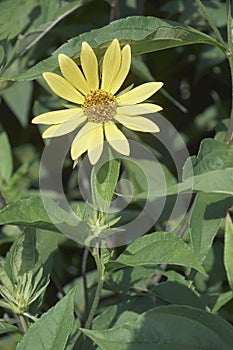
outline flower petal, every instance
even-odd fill
[[[91,122],[87,122],[81,129],[76,136],[73,141],[71,148],[71,156],[73,160],[76,160],[82,154],[90,148],[91,149],[96,145],[96,141],[93,137],[93,135],[92,131],[100,126],[102,127],[102,124],[99,124]]]
[[[71,121],[76,120],[83,115],[83,111],[82,108],[72,108],[70,109],[69,109],[54,111],[41,114],[32,119],[32,123],[35,124],[58,124]]]
[[[126,45],[122,50],[121,55],[122,57],[121,62],[121,66],[117,75],[115,78],[112,82],[110,89],[110,93],[114,94],[119,90],[126,78],[129,72],[131,63],[131,49],[129,45]]]
[[[121,64],[121,51],[118,39],[114,39],[107,49],[104,55],[103,61],[102,72],[102,78],[101,89],[106,91],[110,91],[110,87],[112,83],[116,78],[120,68]]]
[[[108,141],[112,148],[113,148],[118,152],[124,155],[129,155],[130,151],[129,144],[127,139],[123,133],[119,130],[113,122],[108,122],[104,124],[105,133],[107,141]]]
[[[128,115],[136,115],[153,113],[157,112],[163,109],[163,108],[155,104],[147,103],[141,103],[143,104],[125,105],[121,106],[119,105],[117,109],[117,114]]]
[[[82,123],[86,120],[86,119],[85,115],[78,120],[73,120],[69,122],[53,125],[46,130],[42,135],[43,138],[48,138],[61,136],[69,133],[74,130]]]
[[[88,135],[88,139],[89,137],[92,145],[94,139],[94,145],[92,149],[91,144],[88,148],[88,155],[90,162],[92,165],[96,164],[100,157],[102,153],[103,149],[103,138],[104,140],[103,133],[103,128],[102,124],[99,124],[96,128],[91,130]]]
[[[150,82],[141,85],[123,94],[118,97],[118,100],[120,103],[133,104],[139,103],[146,100],[147,99],[151,96],[163,86],[163,82]]]
[[[62,73],[66,80],[70,82],[75,88],[85,95],[91,92],[89,88],[87,82],[77,64],[69,57],[63,54],[59,54],[58,57],[59,65]]]
[[[116,115],[114,118],[123,125],[128,128],[132,130],[144,132],[159,132],[160,130],[158,126],[155,123],[148,119],[144,117],[136,116],[128,116]]]
[[[95,54],[93,50],[90,45],[86,42],[83,42],[80,56],[81,64],[83,71],[87,81],[88,86],[91,90],[95,90],[98,89],[99,85],[98,66],[98,62]]]
[[[55,94],[56,94],[60,97],[65,99],[66,100],[74,103],[81,104],[84,102],[84,97],[67,81],[62,77],[56,74],[49,72],[47,72],[43,74],[43,76],[46,81]]]

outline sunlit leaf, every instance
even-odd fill
[[[198,259],[195,255],[191,248],[181,239],[177,237],[172,234],[161,232],[155,232],[136,239],[133,243],[129,244],[125,251],[113,262],[109,263],[109,267],[126,266],[155,265],[158,264],[167,264],[180,265],[188,267],[192,267],[200,272],[206,274]]]
[[[128,43],[132,45],[133,54],[141,54],[179,46],[201,43],[216,45],[221,49],[224,50],[220,43],[211,37],[191,27],[176,22],[164,20],[154,17],[132,16],[124,19],[117,20],[102,28],[91,31],[91,32],[82,34],[66,43],[56,50],[53,56],[45,60],[40,62],[26,72],[16,77],[9,77],[6,79],[19,80],[30,80],[38,78],[44,71],[52,71],[57,68],[58,64],[57,57],[58,53],[64,53],[77,59],[80,55],[81,45],[83,41],[87,41],[96,51],[98,55],[102,55],[111,40],[118,38],[122,44]]]

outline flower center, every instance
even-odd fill
[[[117,100],[116,99],[112,94],[107,92],[100,89],[98,89],[94,91],[85,96],[85,100],[82,107],[84,111],[84,114],[88,117],[88,121],[98,123],[103,123],[112,119],[116,113],[117,104]]]

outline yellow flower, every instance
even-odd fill
[[[49,138],[64,135],[74,130],[84,123],[86,123],[77,134],[72,143],[71,150],[71,156],[73,160],[78,159],[84,152],[88,151],[88,156],[91,164],[95,164],[99,159],[103,151],[104,134],[109,145],[118,152],[124,155],[129,155],[130,151],[128,141],[124,134],[117,128],[116,123],[120,123],[131,130],[146,132],[158,132],[159,128],[154,122],[139,115],[161,111],[161,107],[151,103],[141,103],[151,96],[162,87],[163,83],[159,82],[152,82],[146,83],[117,95],[115,95],[121,87],[129,72],[131,61],[131,50],[129,45],[125,45],[121,50],[118,40],[114,39],[106,50],[103,60],[101,81],[100,83],[99,74],[98,62],[94,52],[87,42],[82,43],[81,53],[80,58],[82,71],[71,58],[63,54],[59,54],[58,59],[61,72],[63,76],[49,72],[44,73],[43,77],[56,95],[78,106],[72,107],[67,109],[49,112],[39,115],[32,120],[32,123],[39,124],[52,124],[42,135],[43,138]]]

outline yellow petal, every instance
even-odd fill
[[[120,68],[121,64],[121,51],[119,43],[117,39],[114,39],[107,49],[104,55],[103,61],[102,74],[102,80],[101,89],[106,90],[104,91],[109,91],[112,83],[116,78]]]
[[[53,125],[46,130],[42,135],[43,138],[48,138],[61,136],[69,133],[74,130],[82,123],[86,120],[86,117],[84,116],[80,118],[78,119],[80,120],[73,120],[69,122],[60,124]]]
[[[91,137],[93,136],[92,131],[100,126],[102,127],[102,125],[97,123],[87,122],[81,129],[76,136],[73,141],[71,148],[71,156],[73,160],[76,160],[82,154],[90,148],[91,150],[96,144],[95,138]]]
[[[95,90],[98,89],[99,85],[98,66],[98,62],[95,54],[93,50],[87,42],[83,42],[80,56],[81,64],[83,71],[87,81],[88,86],[91,90]]]
[[[37,124],[58,124],[66,122],[75,120],[82,116],[83,112],[82,108],[72,108],[74,109],[69,109],[54,111],[41,114],[32,119],[32,123]]]
[[[81,104],[84,102],[84,98],[70,83],[60,76],[56,74],[48,72],[47,72],[43,74],[43,76],[46,81],[55,94],[56,94],[60,97],[65,99],[66,100],[74,103]]]
[[[153,113],[157,112],[163,109],[163,108],[155,104],[147,103],[143,103],[141,104],[127,105],[119,106],[117,109],[117,114],[128,115],[136,115]]]
[[[110,92],[113,94],[114,94],[119,90],[126,78],[129,72],[130,67],[131,63],[131,49],[129,45],[126,45],[122,50],[121,55],[122,57],[121,62],[121,66],[117,75],[114,81],[113,80],[110,88]]]
[[[88,155],[90,162],[92,165],[96,164],[100,157],[102,153],[103,149],[103,128],[102,124],[100,124],[94,129],[93,129],[89,132],[88,137],[90,140],[90,144],[88,148]],[[93,144],[94,142],[94,146]]]
[[[77,65],[72,59],[67,56],[63,54],[59,54],[58,59],[60,68],[62,73],[66,80],[70,82],[75,88],[85,95],[91,92],[88,86],[87,82],[84,77],[83,74]]]
[[[133,104],[139,103],[144,101],[154,94],[157,91],[163,86],[163,82],[150,82],[141,85],[123,94],[118,97],[118,100],[120,103]]]
[[[114,118],[123,125],[128,128],[132,130],[144,132],[159,132],[160,130],[158,126],[155,123],[148,119],[144,117],[136,116],[128,116],[116,115]]]
[[[113,122],[108,122],[104,124],[105,133],[107,141],[108,141],[112,148],[113,148],[118,152],[124,155],[129,155],[130,151],[129,144],[127,139],[123,133],[119,130]]]

